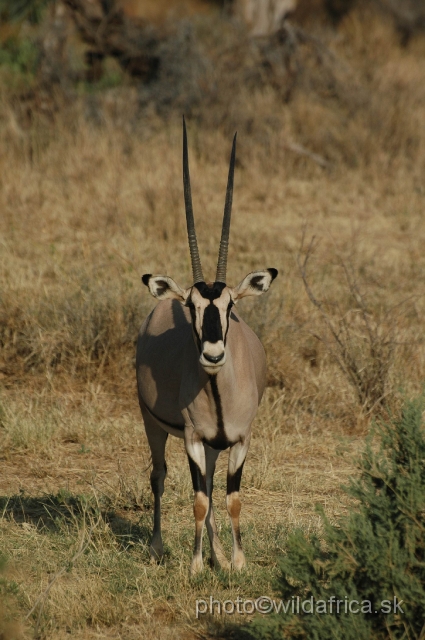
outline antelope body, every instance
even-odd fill
[[[266,291],[277,274],[275,269],[251,272],[235,288],[226,285],[226,269],[232,200],[236,142],[234,138],[230,165],[219,257],[215,283],[206,283],[203,276],[196,239],[191,198],[186,129],[183,120],[183,171],[186,214],[194,284],[185,290],[168,276],[145,274],[142,280],[159,302],[143,324],[138,337],[136,363],[139,400],[152,457],[151,485],[154,496],[154,527],[150,550],[152,560],[160,560],[163,554],[160,503],[166,474],[165,453],[166,440],[170,434],[184,439],[194,490],[195,546],[191,567],[192,574],[202,569],[202,532],[206,523],[211,546],[211,556],[214,566],[230,567],[218,538],[212,502],[213,477],[219,452],[229,448],[226,503],[232,526],[233,537],[232,566],[240,570],[245,564],[239,528],[241,475],[251,436],[251,426],[265,387],[266,365],[264,350],[258,338],[233,308],[239,298],[249,295],[259,295]]]

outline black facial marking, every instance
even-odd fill
[[[227,481],[227,495],[234,492],[238,492],[240,488],[242,472],[245,461],[245,459],[240,467],[236,471],[233,475],[228,474]]]
[[[214,343],[223,340],[223,334],[219,310],[212,302],[205,308],[202,327],[202,340]]]
[[[216,376],[212,375],[209,376],[212,393],[215,405],[217,418],[217,433],[215,437],[205,441],[211,447],[218,450],[223,450],[228,448],[231,444],[227,438],[224,429],[224,421],[221,400],[217,384]]]
[[[202,342],[207,341],[213,343],[222,340],[225,344],[229,325],[229,318],[230,312],[233,302],[230,302],[227,310],[227,325],[224,340],[223,340],[223,331],[219,309],[213,304],[213,300],[218,299],[221,295],[223,290],[226,286],[226,283],[216,282],[210,285],[203,282],[193,284],[203,298],[209,300],[210,304],[205,308],[202,320]],[[198,348],[201,352],[201,339],[196,328],[196,309],[190,297],[185,304],[189,308],[191,315],[192,323],[197,341]]]
[[[230,301],[226,311],[226,321],[227,323],[226,330],[224,338],[224,344],[226,344],[228,329],[229,331],[229,324],[230,324],[229,320],[231,312],[231,310],[234,304],[233,301]]]
[[[219,282],[215,282],[211,285],[209,285],[204,282],[199,282],[194,285],[203,297],[211,301],[220,297],[223,290],[227,284]]]
[[[185,305],[189,308],[191,316],[192,325],[196,338],[196,340],[199,352],[201,352],[201,341],[196,326],[196,312],[195,307],[193,303],[190,298],[189,298]]]
[[[193,487],[195,492],[201,491],[207,495],[206,484],[206,477],[202,474],[200,469],[196,462],[188,455],[188,458]]]

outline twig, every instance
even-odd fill
[[[296,153],[310,158],[320,166],[324,168],[328,168],[332,166],[330,162],[325,159],[324,157],[309,150],[303,146],[297,143],[293,142],[285,142],[284,145],[285,148]]]

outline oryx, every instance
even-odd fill
[[[251,436],[251,426],[264,390],[266,381],[266,362],[264,350],[258,338],[233,308],[241,297],[263,294],[277,275],[277,269],[250,272],[235,288],[225,284],[235,162],[236,134],[233,140],[216,277],[213,283],[206,282],[202,271],[195,230],[191,195],[186,128],[183,118],[183,180],[187,227],[193,275],[193,285],[184,290],[169,276],[145,274],[141,279],[154,297],[160,300],[143,324],[138,337],[136,363],[139,400],[152,457],[151,487],[154,495],[154,525],[150,551],[153,561],[163,557],[160,504],[167,469],[165,461],[165,446],[169,433],[184,439],[194,490],[195,544],[190,572],[195,573],[202,569],[202,534],[205,521],[211,545],[211,557],[214,565],[229,568],[217,532],[212,503],[213,477],[216,461],[220,451],[230,448],[228,465],[226,506],[230,517],[233,535],[232,567],[240,570],[245,564],[239,528],[240,501],[239,492],[242,471]]]

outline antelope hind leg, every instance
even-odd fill
[[[165,447],[168,435],[163,429],[153,422],[152,418],[144,412],[143,415],[146,433],[151,452],[152,462],[153,467],[150,478],[151,487],[154,497],[154,520],[153,533],[150,545],[150,550],[151,562],[155,563],[160,561],[164,555],[161,528],[161,500],[164,490],[164,483],[167,471],[165,459]]]

